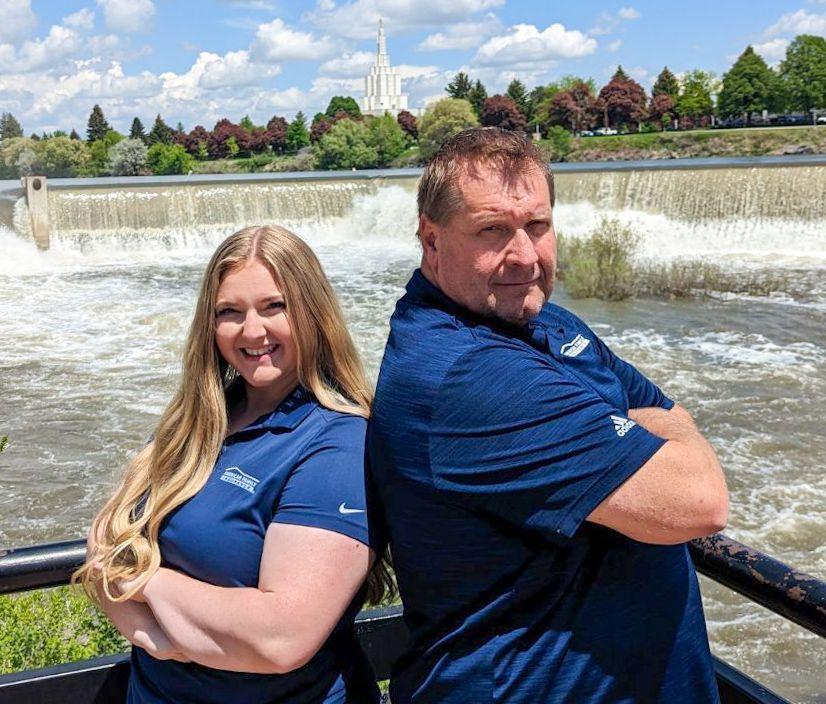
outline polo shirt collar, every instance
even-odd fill
[[[314,396],[305,387],[298,385],[273,411],[258,418],[251,424],[239,431],[241,433],[258,430],[294,430],[308,414],[312,411],[316,404]]]

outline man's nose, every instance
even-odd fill
[[[256,340],[266,336],[266,333],[261,316],[254,310],[247,313],[244,320],[242,333],[244,337],[252,340]]]
[[[507,265],[517,267],[532,267],[539,261],[534,242],[525,230],[520,228],[515,233],[509,244],[505,260]]]

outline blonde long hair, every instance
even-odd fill
[[[99,581],[107,597],[117,602],[130,598],[161,565],[158,533],[164,518],[204,487],[214,467],[228,428],[227,389],[237,375],[220,356],[215,341],[215,304],[222,277],[254,258],[264,263],[283,292],[298,354],[297,373],[300,384],[309,389],[323,407],[368,418],[372,393],[334,293],[313,251],[298,237],[284,228],[253,226],[229,236],[214,253],[203,276],[196,307],[183,354],[183,367],[179,385],[160,419],[152,440],[131,461],[117,490],[92,523],[91,531],[97,546],[73,577],[93,599],[97,598],[96,585]],[[386,560],[377,560],[368,578],[368,600],[377,604],[392,585]],[[136,586],[127,593],[115,595],[110,587],[114,582],[138,578]]]

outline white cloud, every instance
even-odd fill
[[[30,5],[30,0],[4,0],[1,4],[2,10],[2,22],[0,22],[0,43],[13,42],[29,34],[37,26],[37,18]]]
[[[322,63],[318,71],[320,75],[324,75],[348,77],[363,76],[367,74],[375,59],[375,54],[368,52],[360,51],[345,54]]]
[[[375,38],[379,19],[383,19],[387,32],[394,34],[429,28],[443,28],[456,22],[467,21],[473,14],[504,5],[505,0],[427,0],[412,2],[408,0],[355,0],[338,5],[328,0],[318,1],[315,9],[304,17],[331,34],[354,39]]]
[[[631,7],[623,7],[618,11],[618,15],[621,19],[628,20],[633,20],[637,19],[641,16],[639,12],[635,9]]]
[[[81,30],[91,30],[94,24],[95,13],[87,8],[84,8],[67,16],[62,19],[62,24],[68,27],[75,28]]]
[[[336,52],[337,48],[328,37],[316,37],[311,33],[294,30],[285,24],[279,17],[270,22],[259,26],[256,32],[256,36],[250,50],[254,60],[275,62],[290,60],[317,60],[328,56]]]
[[[765,59],[772,62],[782,59],[785,55],[786,50],[790,42],[786,39],[782,38],[776,38],[766,42],[754,44],[753,49]]]
[[[490,13],[480,20],[475,22],[462,22],[451,25],[444,30],[428,36],[416,47],[421,51],[434,51],[476,48],[482,40],[502,30],[503,26],[494,14]]]
[[[620,48],[622,44],[622,40],[621,39],[617,39],[613,41],[608,45],[608,50],[611,52],[615,52]]]
[[[0,69],[12,73],[25,73],[48,67],[60,65],[65,59],[71,56],[81,49],[83,44],[79,35],[74,30],[58,25],[53,25],[45,38],[25,41],[17,52],[9,45],[4,45],[0,54]]]
[[[244,86],[254,84],[264,77],[271,77],[280,73],[280,67],[276,65],[262,65],[251,62],[249,53],[244,50],[229,52],[222,56],[208,52],[201,52],[196,60],[198,83],[202,88],[211,89],[232,86]]]
[[[769,37],[787,33],[794,34],[805,34],[826,35],[826,13],[810,13],[802,9],[792,13],[788,13],[784,15],[773,25],[766,30],[765,34]]]
[[[562,24],[554,23],[541,32],[533,25],[521,24],[511,27],[507,34],[493,37],[480,47],[474,60],[476,65],[489,66],[510,65],[516,67],[538,63],[554,58],[571,58],[580,57],[593,53],[597,46],[596,40],[577,30],[567,30]]]
[[[128,33],[144,32],[150,29],[152,21],[156,11],[152,0],[97,0],[97,4],[103,9],[105,21],[108,28],[114,31]]]

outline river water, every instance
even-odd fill
[[[0,456],[0,546],[16,546],[80,537],[128,458],[149,435],[178,375],[180,350],[192,311],[199,275],[213,247],[236,227],[177,227],[155,234],[74,230],[55,236],[51,250],[40,253],[29,241],[5,228],[0,231],[0,433],[11,437],[9,449]],[[826,576],[826,312],[826,221],[820,218],[747,217],[699,221],[628,207],[610,210],[642,235],[642,256],[663,259],[686,256],[711,259],[729,269],[756,269],[784,273],[800,283],[797,294],[765,297],[725,296],[686,300],[640,299],[616,303],[569,299],[560,285],[554,299],[583,317],[620,354],[634,363],[691,411],[720,454],[732,494],[729,535],[815,575]],[[376,376],[393,306],[417,261],[414,199],[409,187],[386,185],[373,192],[354,192],[338,214],[279,218],[313,245],[340,295],[348,321],[372,377]],[[703,578],[704,597],[713,652],[794,702],[826,702],[826,642]],[[558,229],[570,237],[584,233],[606,209],[585,200],[558,204],[555,214]]]

